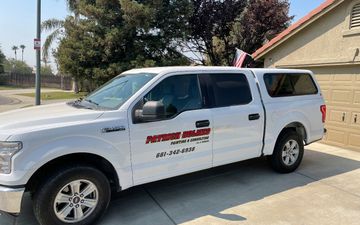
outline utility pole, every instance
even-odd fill
[[[40,43],[40,47],[35,47],[36,51],[36,83],[35,81],[36,90],[35,94],[36,98],[35,104],[38,105],[42,104],[41,103],[40,98],[41,100],[41,45]],[[37,0],[37,42],[38,40],[41,44],[41,0]]]

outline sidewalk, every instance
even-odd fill
[[[270,169],[265,160],[256,159],[186,175],[132,188],[114,196],[107,213],[98,225],[172,225],[176,224],[195,225],[243,225],[251,225],[255,224],[266,225],[358,225],[360,220],[360,153],[322,144],[316,143],[306,147],[303,163],[296,172],[289,174],[277,174]],[[33,216],[30,197],[27,195],[23,205],[23,212],[18,221],[17,225],[38,225]],[[11,225],[10,221],[0,215],[0,225]]]

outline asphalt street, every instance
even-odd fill
[[[14,101],[10,98],[8,98],[0,95],[0,105],[5,105],[10,104]]]
[[[31,106],[33,106],[35,102],[35,98],[20,95],[18,94],[28,93],[32,93],[35,91],[34,88],[30,88],[26,89],[18,89],[0,90],[0,113],[12,110],[19,109]],[[67,100],[49,100],[47,101],[42,101],[42,104],[49,104],[59,102],[69,101]],[[57,89],[53,89],[43,88],[42,91],[45,92],[53,92],[60,91]]]

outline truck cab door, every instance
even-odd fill
[[[134,185],[145,183],[167,178],[212,167],[212,129],[211,110],[203,108],[203,100],[197,75],[183,75],[169,75],[165,77],[139,99],[133,107],[130,107],[132,120],[129,125],[130,131],[130,138],[132,166]]]
[[[207,88],[209,103],[209,108],[211,108],[211,116],[213,120],[213,166],[217,166],[261,156],[264,127],[265,115],[262,105],[260,95],[253,76],[250,71],[226,72],[210,74],[201,76],[201,82],[206,84]]]

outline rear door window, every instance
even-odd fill
[[[264,81],[268,92],[271,97],[282,97],[293,96],[310,95],[317,94],[318,90],[312,77],[310,74],[277,73],[273,73],[269,74],[264,74]]]
[[[243,105],[248,104],[252,101],[252,97],[249,84],[247,79],[244,74],[210,74],[209,77],[211,84],[209,88],[209,96],[211,100],[211,107],[226,107],[236,105]]]

